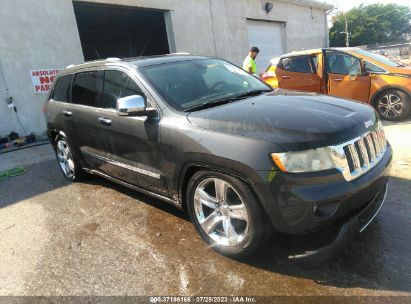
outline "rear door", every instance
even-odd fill
[[[99,113],[99,118],[109,122],[103,128],[105,144],[107,148],[106,163],[101,169],[116,178],[131,184],[150,190],[164,194],[168,193],[165,176],[162,170],[162,158],[159,133],[160,129],[160,118],[155,118],[124,116],[118,116],[116,112],[116,103],[118,98],[134,95],[140,95],[147,99],[146,95],[131,74],[124,70],[119,70],[113,69],[104,71],[103,100],[105,110]],[[149,106],[155,107],[155,103],[151,100],[147,100]]]
[[[278,79],[279,87],[281,88],[304,91],[311,92],[320,92],[321,88],[321,80],[317,73],[316,66],[314,63],[312,56],[306,55],[301,56],[294,56],[286,57],[282,58],[277,66],[276,73]]]
[[[66,75],[58,78],[55,85],[49,101],[47,105],[47,114],[48,128],[56,130],[63,132],[66,136],[71,146],[71,141],[74,137],[72,133],[73,132],[72,123],[72,110],[73,112],[71,101],[71,84],[73,75]]]
[[[101,89],[101,80],[99,71],[88,71],[77,73],[74,77],[72,88],[72,126],[73,130],[72,135],[75,145],[80,151],[85,161],[87,166],[91,169],[99,168],[104,163],[102,159],[107,150],[105,141],[101,130],[103,126],[99,120],[100,113],[103,109]]]
[[[339,51],[325,51],[326,70],[328,81],[328,94],[344,98],[356,100],[364,102],[368,102],[369,98],[370,84],[371,80],[370,75],[363,73],[360,59],[349,54]]]

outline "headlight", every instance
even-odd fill
[[[312,172],[324,170],[334,168],[336,167],[331,155],[329,147],[322,148],[309,150],[293,152],[279,153],[275,153],[271,154],[272,159],[281,171],[291,173]]]

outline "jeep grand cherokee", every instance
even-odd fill
[[[185,210],[202,238],[220,253],[233,257],[249,255],[262,246],[266,234],[272,230],[293,234],[305,234],[339,224],[335,240],[313,252],[319,255],[330,255],[368,225],[380,209],[385,197],[392,152],[376,112],[369,105],[318,94],[275,90],[241,69],[221,59],[186,55],[168,55],[164,56],[122,59],[112,58],[68,67],[57,76],[45,108],[48,126],[48,133],[64,176],[71,181],[80,180],[87,173],[98,175],[176,205]]]

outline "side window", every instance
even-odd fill
[[[68,76],[63,76],[58,79],[55,86],[53,93],[53,97],[52,95],[53,100],[63,102],[70,102],[70,87],[72,76],[73,75],[66,75]]]
[[[312,56],[311,58],[314,70],[313,72],[316,72],[318,68],[318,56],[314,55],[316,56]]]
[[[365,65],[365,69],[369,72],[376,73],[384,73],[388,72],[384,69],[368,61],[364,61]]]
[[[352,74],[359,75],[361,74],[361,64],[359,59],[349,55],[348,54],[332,52],[327,52],[327,61],[329,70],[331,73],[348,75]]]
[[[308,73],[312,73],[311,65],[310,64],[309,57],[307,56],[300,56],[296,57],[293,57],[283,58],[281,62],[282,69],[291,72]]]
[[[75,75],[74,81],[72,89],[72,103],[83,105],[96,107],[99,106],[98,99],[98,72],[95,71],[91,72],[85,72],[79,73]]]
[[[117,99],[133,95],[144,95],[134,80],[129,77],[126,73],[120,71],[112,70],[108,70],[104,72],[104,86],[103,90],[104,102],[104,108],[116,108]]]

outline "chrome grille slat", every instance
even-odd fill
[[[357,150],[354,145],[350,144],[351,145],[347,145],[351,158],[353,162],[353,171],[355,171],[359,170],[361,166],[360,164],[360,160],[358,155]]]
[[[365,137],[365,141],[367,149],[369,156],[370,163],[375,161],[376,157],[376,154],[375,147],[372,140],[372,135],[370,134]]]
[[[361,157],[363,159],[362,166],[364,169],[368,168],[370,163],[369,162],[368,153],[366,149],[365,143],[364,142],[364,138],[363,138],[358,141],[358,145],[360,149]]]
[[[387,143],[381,123],[379,122],[372,130],[359,137],[337,146],[333,146],[329,147],[334,161],[338,170],[340,170],[347,181],[350,181],[366,173],[378,163],[382,159],[387,147]]]
[[[379,156],[381,152],[381,148],[378,142],[378,137],[376,133],[374,132],[372,132],[371,135],[374,145],[377,157]]]

